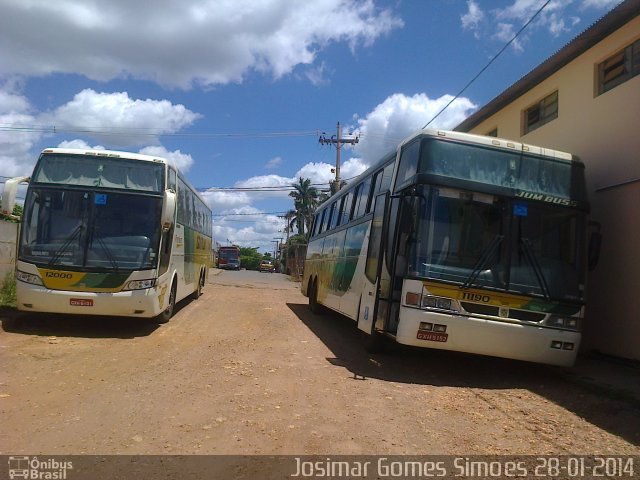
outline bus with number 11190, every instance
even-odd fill
[[[3,214],[12,212],[19,183],[28,182],[17,247],[16,268],[16,287],[17,307],[21,311],[151,318],[160,323],[168,321],[173,313],[176,302],[188,296],[199,297],[205,284],[212,259],[212,225],[211,210],[175,167],[164,158],[117,151],[51,148],[42,151],[31,177],[6,181],[2,202]]]
[[[316,212],[309,240],[301,288],[314,312],[327,308],[352,318],[366,335],[368,347],[377,348],[385,336],[403,344],[566,366],[573,365],[580,342],[585,303],[585,280],[587,268],[596,266],[600,235],[594,231],[587,249],[588,206],[583,164],[571,154],[490,137],[438,130],[420,130],[401,143],[396,149],[322,204]]]

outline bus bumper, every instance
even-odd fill
[[[148,289],[107,293],[79,292],[56,290],[52,290],[45,287],[28,284],[17,280],[16,285],[17,306],[19,311],[91,315],[125,316],[151,318],[159,315],[162,311],[160,306],[163,294],[163,289],[158,287]]]
[[[400,343],[414,346],[471,353],[526,361],[561,366],[572,366],[575,361],[581,337],[579,332],[559,330],[532,325],[517,324],[464,316],[438,313],[402,306],[396,340]]]

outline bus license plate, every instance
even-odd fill
[[[448,338],[448,333],[440,333],[429,331],[419,330],[417,334],[417,339],[430,341],[441,342],[447,342]]]
[[[70,304],[71,306],[75,306],[92,307],[93,305],[93,300],[91,299],[76,299],[72,298],[71,300],[70,298]]]

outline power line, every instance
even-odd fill
[[[67,133],[81,133],[93,135],[108,136],[150,136],[155,137],[159,136],[180,137],[202,137],[225,138],[272,138],[293,137],[316,136],[320,130],[271,132],[233,132],[229,133],[199,132],[170,133],[143,127],[84,127],[74,126],[64,127],[33,125],[11,124],[0,124],[0,131],[50,133],[50,134]]]
[[[477,79],[513,42],[542,11],[550,2],[552,0],[547,0],[526,23],[522,27],[502,48],[459,92],[430,120],[425,124],[423,128],[427,127],[441,114],[470,86],[474,83]]]
[[[288,212],[282,211],[280,212],[265,212],[243,213],[236,213],[216,214],[212,214],[212,217],[216,217],[237,216],[248,216],[269,215],[275,215],[273,216],[283,215],[287,213]]]

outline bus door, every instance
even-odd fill
[[[389,193],[383,193],[376,197],[370,232],[366,259],[364,284],[358,316],[358,328],[369,334],[372,334],[378,323],[378,312],[380,293],[380,284],[383,261],[382,257],[384,249],[384,233],[386,230],[387,216],[385,215],[389,198]]]
[[[416,203],[409,197],[401,197],[395,196],[390,199],[388,222],[385,232],[386,239],[384,243],[384,264],[382,268],[379,304],[378,311],[378,329],[382,324],[385,331],[395,335],[398,327],[403,283],[408,269],[408,246],[414,222]]]
[[[384,229],[384,237],[380,260],[381,261],[378,294],[378,305],[376,315],[376,329],[395,334],[397,330],[399,309],[399,300],[402,293],[397,290],[402,288],[402,278],[398,276],[398,270],[402,269],[402,265],[406,265],[405,257],[399,258],[400,253],[397,249],[400,220],[403,210],[400,197],[389,197],[388,204],[387,223]]]

